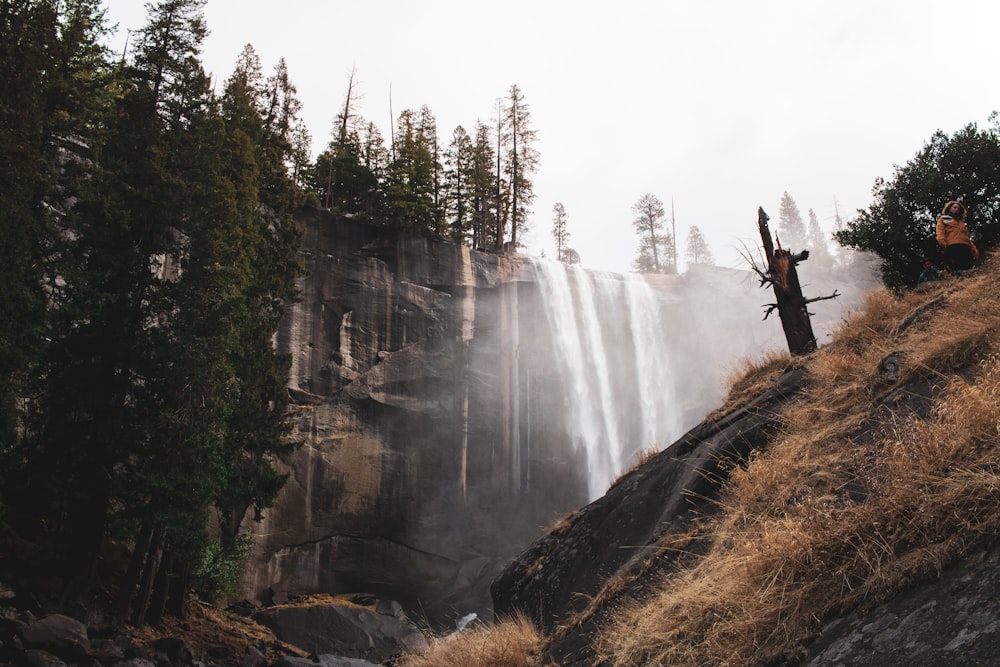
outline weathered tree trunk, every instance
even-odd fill
[[[170,586],[168,599],[167,612],[179,619],[183,620],[187,618],[187,607],[185,604],[185,599],[186,593],[189,587],[191,570],[190,563],[185,561],[175,565],[174,571]]]
[[[772,284],[776,299],[776,305],[790,353],[794,355],[805,355],[817,350],[817,344],[811,326],[807,305],[808,301],[803,295],[795,267],[798,261],[802,261],[808,257],[808,253],[804,252],[794,257],[788,249],[774,248],[768,225],[769,218],[762,208],[758,209],[758,225],[765,252],[768,281]]]
[[[147,521],[143,525],[137,538],[127,570],[121,584],[114,608],[114,614],[117,622],[123,622],[128,614],[135,589],[138,584],[143,562],[151,541],[153,532],[151,522]]]
[[[154,580],[154,585],[151,600],[145,619],[150,625],[156,626],[161,623],[167,603],[174,566],[174,558],[172,550],[165,549],[161,557],[157,573]]]
[[[155,576],[157,572],[161,553],[160,549],[164,529],[157,527],[154,532],[147,551],[138,594],[133,605],[131,622],[133,626],[140,627],[146,623],[146,615],[149,607]]]

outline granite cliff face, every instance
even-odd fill
[[[295,405],[294,435],[304,445],[284,463],[290,476],[274,507],[255,528],[257,542],[245,591],[250,595],[361,591],[391,597],[434,618],[484,609],[489,576],[555,514],[586,501],[586,482],[566,450],[522,454],[514,434],[510,360],[518,331],[511,324],[524,267],[514,258],[476,253],[458,245],[401,236],[361,224],[316,213],[302,218],[304,233],[301,253],[305,268],[300,302],[292,305],[278,335],[278,346],[292,355],[290,389]],[[529,485],[531,477],[547,479],[547,485]]]

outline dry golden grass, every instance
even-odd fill
[[[454,667],[458,666],[493,667],[531,667],[543,665],[538,656],[545,640],[531,622],[523,616],[518,616],[501,620],[490,626],[480,626],[466,630],[454,637],[433,640],[430,649],[425,655],[410,655],[401,663],[402,667]]]
[[[848,321],[834,343],[808,359],[811,385],[804,399],[786,410],[783,432],[768,450],[732,474],[718,517],[712,527],[714,549],[692,568],[664,577],[655,596],[625,605],[597,640],[598,653],[613,665],[761,665],[799,657],[828,614],[880,603],[908,585],[935,575],[972,544],[997,532],[1000,519],[1000,300],[996,273],[991,269],[970,280],[948,280],[933,292],[896,298],[882,291],[871,296],[864,313]],[[932,415],[926,420],[908,412],[887,410],[880,402],[900,384],[884,385],[877,374],[878,362],[893,351],[904,355],[900,380],[922,380],[940,387]],[[944,305],[919,312],[921,305],[931,298],[943,299]],[[906,328],[896,326],[916,311]]]

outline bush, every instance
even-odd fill
[[[204,545],[199,562],[194,572],[197,588],[207,599],[212,599],[219,595],[229,597],[236,594],[240,582],[243,565],[252,547],[253,541],[253,532],[245,532],[238,537],[232,547],[227,550],[219,540],[211,540]]]
[[[940,131],[936,132],[920,152],[903,167],[897,165],[892,181],[878,179],[873,188],[873,203],[869,209],[863,210],[834,236],[841,245],[873,252],[882,260],[882,278],[887,287],[894,289],[915,285],[926,260],[942,266],[942,253],[935,240],[935,222],[944,204],[950,200],[960,200],[967,207],[969,229],[981,252],[995,247],[1000,239],[1000,137],[997,116],[993,115],[994,128],[979,130],[975,124],[970,124],[950,137]]]

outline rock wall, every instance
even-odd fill
[[[531,360],[517,359],[519,337],[543,337],[532,320],[519,321],[518,299],[534,299],[518,258],[473,252],[462,246],[424,238],[415,238],[315,212],[303,216],[301,300],[290,307],[276,341],[292,358],[290,389],[294,404],[294,437],[304,444],[282,464],[290,476],[276,503],[254,527],[256,542],[243,592],[250,597],[353,591],[390,597],[436,622],[470,612],[489,613],[488,583],[506,561],[538,535],[547,523],[587,501],[585,473],[566,439],[547,433],[542,419],[533,427],[521,427],[520,405],[536,400],[535,409],[545,411],[544,377],[523,396],[517,368]]]

